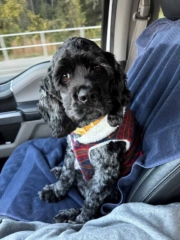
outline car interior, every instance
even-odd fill
[[[180,182],[179,184],[180,171],[179,122],[178,91],[179,73],[180,75],[179,62],[180,52],[178,42],[179,33],[177,29],[180,17],[180,0],[104,0],[102,12],[101,48],[114,54],[116,59],[127,74],[128,85],[132,94],[132,98],[130,106],[142,128],[143,136],[143,140],[142,147],[143,155],[133,167],[133,174],[128,178],[124,177],[121,181],[121,193],[123,197],[119,203],[129,203],[140,202],[152,205],[164,205],[174,203],[180,201]],[[51,137],[51,130],[41,117],[37,110],[37,105],[39,98],[39,89],[41,81],[45,75],[49,65],[49,61],[44,61],[31,67],[4,83],[0,83],[0,167],[3,174],[7,173],[9,157],[15,156],[14,161],[17,159],[17,155],[12,155],[16,148],[24,151],[21,145],[30,140],[42,139]],[[104,211],[106,212],[108,206],[104,206]],[[163,19],[159,14],[163,14]],[[3,215],[0,210],[0,215]]]

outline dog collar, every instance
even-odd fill
[[[88,125],[85,126],[81,128],[76,128],[74,132],[75,133],[80,135],[84,135],[85,134],[92,128],[100,122],[104,117],[105,116],[102,117],[99,119],[93,122]]]

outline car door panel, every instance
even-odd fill
[[[49,62],[45,62],[34,66],[24,72],[16,77],[12,80],[7,83],[0,85],[0,158],[8,157],[17,146],[26,141],[31,139],[51,136],[51,132],[48,126],[41,117],[37,111],[37,105],[39,97],[39,89],[40,83],[47,71],[48,65],[49,67]]]

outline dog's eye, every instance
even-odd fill
[[[61,78],[64,83],[65,81],[65,83],[69,81],[70,79],[70,74],[69,73],[65,73],[61,76],[63,77]]]
[[[101,67],[98,65],[94,65],[93,68],[94,72],[99,73],[101,72]]]

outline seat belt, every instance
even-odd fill
[[[135,43],[136,40],[142,32],[147,26],[148,22],[150,19],[150,0],[140,0],[139,7],[139,8],[138,12],[134,13],[133,18],[133,19],[135,22],[135,26],[131,42],[130,47],[130,48],[129,52],[125,69],[126,74],[128,71],[135,59],[137,54],[137,49]]]

